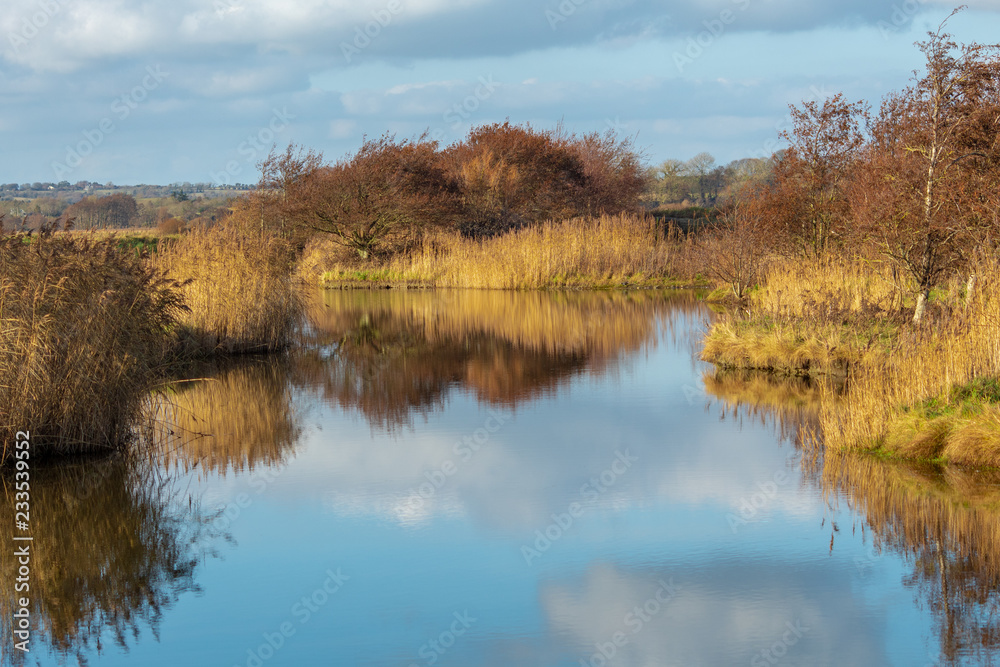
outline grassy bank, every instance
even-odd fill
[[[530,227],[497,237],[479,240],[465,238],[456,233],[440,233],[426,238],[409,251],[387,258],[362,262],[329,240],[317,239],[308,244],[298,274],[305,280],[335,287],[366,285],[394,285],[505,289],[646,287],[666,287],[695,284],[697,276],[690,259],[689,242],[677,232],[664,233],[662,224],[649,217],[621,215],[572,220]]]
[[[702,358],[725,368],[758,368],[799,375],[839,374],[848,377],[847,390],[839,400],[823,400],[820,420],[825,444],[838,449],[863,449],[887,456],[983,466],[1000,466],[1000,422],[996,378],[1000,376],[1000,277],[994,260],[984,260],[971,269],[979,277],[972,294],[965,294],[966,283],[959,275],[936,292],[922,324],[912,324],[912,301],[890,271],[863,261],[840,260],[823,262],[790,262],[772,270],[763,284],[749,296],[745,304],[722,319],[706,337]]]
[[[177,363],[195,356],[278,349],[289,343],[298,310],[290,281],[291,255],[286,244],[231,224],[163,244],[155,257],[110,235],[52,233],[0,236],[0,404],[5,405],[0,415],[0,459],[7,460],[17,431],[30,431],[34,455],[63,454],[124,449],[137,438],[139,429],[147,425],[152,406],[151,392],[162,383]]]

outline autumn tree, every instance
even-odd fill
[[[763,200],[756,192],[728,206],[718,222],[698,238],[696,248],[701,263],[713,279],[728,286],[734,299],[742,300],[750,289],[755,286],[763,279],[773,241],[771,237],[773,230],[767,223]]]
[[[66,209],[65,215],[76,219],[78,227],[85,228],[122,228],[129,227],[140,211],[134,196],[122,194],[116,194],[99,198],[95,197],[84,198]]]
[[[976,44],[958,46],[944,30],[947,20],[919,46],[926,59],[926,73],[903,92],[886,97],[874,125],[872,141],[855,184],[854,213],[881,251],[911,276],[918,290],[913,322],[921,321],[931,289],[961,264],[967,250],[982,239],[983,224],[996,219],[995,196],[987,193],[996,189],[997,134],[1000,130],[1000,107],[997,103],[997,89],[1000,84],[1000,61],[996,47]]]
[[[586,182],[586,168],[580,156],[570,145],[570,141],[560,132],[536,130],[529,125],[519,126],[506,122],[473,128],[466,140],[449,148],[444,154],[451,177],[455,181],[462,209],[461,232],[474,236],[487,236],[550,219],[564,219],[580,213]]]
[[[613,214],[634,211],[638,208],[640,196],[648,184],[641,163],[642,157],[631,138],[620,138],[610,129],[603,134],[596,132],[569,138],[570,150],[576,154],[582,164],[584,180],[583,197],[579,205],[587,215]]]
[[[455,196],[437,151],[437,143],[424,138],[399,141],[389,134],[375,140],[367,139],[357,153],[333,165],[316,166],[317,160],[308,154],[285,163],[294,168],[265,170],[265,174],[273,174],[272,182],[280,185],[281,199],[280,214],[302,228],[328,234],[338,243],[353,250],[363,259],[392,245],[411,239],[429,227],[450,225],[453,221]]]
[[[849,219],[848,187],[853,167],[857,161],[865,141],[863,132],[868,112],[865,103],[849,103],[839,94],[820,103],[812,101],[805,102],[801,107],[791,106],[792,127],[781,135],[790,144],[775,163],[774,182],[767,192],[772,205],[768,214],[776,225],[778,235],[798,252],[818,257],[823,255],[831,241],[843,235]]]

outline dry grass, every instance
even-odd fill
[[[65,453],[105,448],[119,448],[131,440],[148,394],[159,376],[168,339],[167,332],[180,306],[177,292],[134,252],[120,250],[114,241],[64,236],[35,236],[29,245],[19,236],[0,237],[0,406],[0,441],[4,442],[3,459],[17,431],[30,431],[35,453]]]
[[[289,345],[299,309],[290,278],[292,267],[288,244],[281,239],[250,230],[238,212],[231,219],[210,229],[191,232],[175,243],[162,247],[154,259],[155,265],[182,285],[181,294],[188,309],[179,319],[181,327],[178,333],[183,349],[194,354],[241,353],[277,350]]]
[[[987,406],[974,414],[962,413],[951,415],[908,413],[907,408],[930,400],[954,408],[961,402],[953,390],[978,378],[1000,378],[1000,275],[995,264],[991,262],[978,267],[979,285],[967,307],[958,304],[919,329],[913,329],[876,362],[858,368],[852,379],[847,406],[825,406],[823,416],[825,437],[828,443],[838,447],[884,447],[889,453],[977,465],[1000,466],[1000,433],[996,408]]]
[[[849,376],[849,390],[841,401],[823,400],[822,420],[825,443],[836,448],[881,449],[896,456],[1000,467],[1000,429],[994,407],[950,416],[907,409],[929,400],[948,405],[952,389],[979,377],[1000,377],[1000,273],[994,260],[984,260],[974,269],[979,279],[971,300],[965,301],[964,281],[959,275],[938,292],[921,327],[910,325],[910,304],[904,297],[906,285],[897,283],[884,266],[855,259],[793,262],[773,267],[763,288],[749,295],[747,310],[719,321],[706,338],[702,358],[727,368],[759,368],[794,374],[843,373]]]
[[[665,286],[693,280],[684,240],[676,233],[664,234],[661,224],[651,218],[621,215],[572,220],[535,226],[485,240],[472,240],[453,234],[442,234],[425,240],[422,245],[411,252],[374,264],[360,266],[337,251],[330,243],[314,242],[303,257],[300,275],[329,284],[364,282],[409,283],[449,287],[502,289],[530,289],[563,287]]]
[[[898,290],[883,266],[859,261],[833,260],[797,262],[786,261],[772,263],[764,287],[749,294],[746,306],[717,324],[705,339],[702,359],[728,368],[754,368],[800,375],[846,373],[852,366],[874,363],[899,333]]]
[[[861,332],[839,325],[786,318],[779,320],[730,318],[717,323],[705,338],[701,358],[724,368],[739,368],[765,370],[794,375],[814,375],[843,374],[853,365],[871,361],[876,353],[874,345],[882,332]]]

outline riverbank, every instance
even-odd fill
[[[847,390],[835,401],[824,398],[819,420],[825,446],[837,449],[866,451],[885,457],[1000,468],[1000,344],[1000,278],[992,264],[975,267],[975,290],[967,293],[967,282],[957,277],[934,294],[922,323],[912,323],[912,304],[888,270],[868,262],[837,260],[789,263],[773,268],[761,286],[750,294],[742,307],[728,311],[706,336],[701,358],[726,369],[763,369],[779,374],[815,377],[830,375],[846,378]]]
[[[457,233],[439,233],[414,242],[408,250],[387,257],[359,260],[354,252],[339,245],[329,238],[315,238],[307,244],[297,270],[297,277],[305,282],[333,288],[369,287],[439,287],[485,289],[554,289],[669,288],[707,285],[692,259],[692,240],[674,228],[665,230],[662,223],[645,216],[620,215],[577,219],[530,227],[500,236],[482,239],[465,238]]]
[[[291,279],[292,255],[286,242],[253,232],[237,218],[233,222],[158,245],[155,255],[114,235],[69,234],[48,230],[31,236],[12,234],[0,237],[0,330],[4,335],[0,354],[0,403],[7,407],[0,413],[0,459],[8,459],[17,432],[31,432],[34,456],[126,451],[147,425],[152,393],[166,381],[172,371],[192,358],[282,349],[290,343],[299,309]]]

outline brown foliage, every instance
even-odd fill
[[[711,230],[704,233],[697,243],[696,250],[699,260],[711,278],[727,286],[735,299],[742,300],[749,289],[757,285],[764,276],[769,250],[774,244],[771,236],[773,229],[768,226],[764,197],[754,196],[734,205]]]
[[[812,101],[803,103],[802,108],[791,107],[792,129],[781,134],[791,144],[776,163],[774,182],[766,191],[767,215],[776,229],[775,238],[784,240],[794,252],[817,256],[823,255],[831,241],[847,235],[849,206],[846,190],[852,170],[864,141],[860,124],[868,117],[864,103],[849,103],[839,94],[819,104]]]
[[[996,193],[1000,184],[1000,148],[997,137],[1000,132],[1000,54],[996,47],[974,44],[958,46],[944,30],[944,23],[919,46],[927,59],[926,73],[905,91],[887,97],[873,126],[872,138],[852,187],[852,213],[869,241],[912,278],[919,292],[915,320],[919,320],[928,292],[968,257],[969,250],[987,239],[995,229],[1000,201]]]
[[[352,249],[362,258],[410,242],[427,228],[446,225],[453,220],[455,199],[437,153],[437,143],[423,139],[398,141],[389,134],[375,140],[366,140],[356,155],[331,166],[313,168],[311,163],[304,168],[312,169],[281,183],[282,201],[279,211],[289,220],[309,229],[330,234],[336,242]]]
[[[518,126],[507,122],[473,128],[467,140],[448,149],[445,156],[451,176],[457,183],[463,213],[460,231],[469,236],[488,236],[551,219],[566,219],[578,212],[586,181],[584,161],[560,132],[534,130],[530,125]]]

